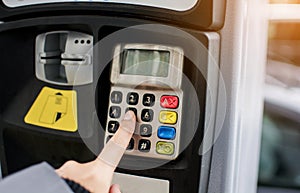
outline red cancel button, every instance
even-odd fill
[[[163,95],[165,96],[162,96],[160,100],[160,104],[163,108],[167,108],[174,109],[178,107],[179,101],[177,96]]]

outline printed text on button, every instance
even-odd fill
[[[179,103],[178,98],[177,96],[176,96],[165,95],[161,97],[160,102],[161,106],[164,108],[168,108],[173,109],[177,108]]]

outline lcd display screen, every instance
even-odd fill
[[[146,76],[163,77],[167,77],[168,75],[169,68],[170,62],[170,53],[169,51],[161,50],[155,50],[135,49],[127,49],[123,51],[123,54],[121,58],[121,74],[140,75]]]

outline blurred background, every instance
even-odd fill
[[[266,186],[283,187],[296,189],[300,189],[300,20],[270,20],[269,25],[268,54],[266,67],[265,84],[265,89],[263,126],[259,178],[259,185]],[[300,0],[270,0],[270,4],[299,4],[294,6],[300,6],[300,1]]]

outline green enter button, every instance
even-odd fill
[[[160,141],[161,142],[157,142],[156,147],[156,149],[157,153],[167,155],[172,155],[174,152],[174,144],[170,142],[166,142]]]

